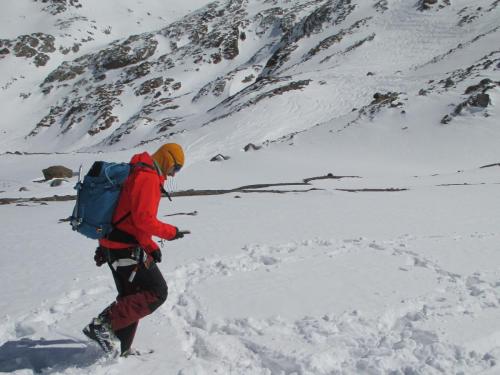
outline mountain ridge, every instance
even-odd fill
[[[39,86],[19,92],[18,107],[33,106],[41,116],[25,116],[18,114],[15,120],[23,123],[22,130],[16,129],[17,136],[7,137],[6,147],[15,143],[18,149],[34,148],[40,151],[99,150],[135,147],[149,142],[177,137],[194,140],[203,127],[232,119],[238,123],[238,112],[248,122],[254,112],[251,108],[264,108],[261,104],[270,101],[298,108],[294,113],[299,115],[309,106],[298,100],[301,96],[314,103],[314,93],[323,93],[328,86],[335,90],[339,83],[324,78],[334,73],[344,77],[344,85],[354,92],[355,100],[345,98],[346,104],[327,103],[335,112],[344,117],[354,108],[368,106],[374,93],[404,92],[412,98],[419,92],[450,96],[449,88],[440,92],[438,81],[443,83],[461,73],[449,74],[437,66],[475,48],[491,63],[482,70],[467,67],[472,55],[457,61],[463,76],[472,86],[474,77],[490,75],[493,83],[500,59],[488,41],[498,39],[500,27],[494,17],[500,10],[498,1],[481,1],[482,7],[460,7],[465,1],[423,1],[410,5],[397,1],[362,2],[351,0],[251,1],[247,0],[231,0],[211,3],[161,28],[114,41],[92,52],[64,61],[52,69],[49,54],[61,54],[61,46],[57,47],[57,39],[42,33],[37,37],[26,35],[13,40],[0,40],[0,51],[10,50],[0,55],[0,64],[11,65],[20,59],[51,72],[34,74],[32,80]],[[254,119],[266,124],[257,139],[249,132],[250,141],[261,142],[313,127],[327,119],[324,112],[295,119],[293,124],[273,129],[273,124],[259,115]],[[85,1],[50,1],[42,9],[58,15],[85,8]],[[420,80],[422,87],[416,92],[409,91],[413,83],[401,90],[394,90],[404,77],[409,81]],[[365,77],[366,87],[349,86],[349,77],[352,73],[360,81]],[[368,86],[379,77],[385,77],[385,84],[370,90]],[[7,97],[19,80],[2,90],[2,98]],[[384,55],[383,50],[391,51],[398,60]],[[434,78],[432,83],[425,85],[425,75]],[[436,32],[445,31],[442,41]],[[408,35],[408,39],[398,38],[397,34]],[[371,59],[371,64],[364,64],[364,59]]]

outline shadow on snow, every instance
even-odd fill
[[[85,342],[81,341],[65,339],[57,340],[34,340],[25,338],[20,340],[5,342],[0,348],[0,372],[11,372],[23,369],[30,369],[36,372],[41,372],[45,369],[51,368],[60,370],[71,367],[88,367],[102,357],[102,352],[96,347],[89,345]]]

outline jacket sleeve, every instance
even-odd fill
[[[177,228],[169,224],[162,222],[157,219],[158,208],[161,196],[159,184],[158,180],[155,175],[148,173],[138,173],[134,181],[131,191],[131,217],[134,225],[141,234],[141,238],[137,238],[141,244],[145,242],[152,243],[150,236],[155,236],[163,239],[170,240],[176,236]]]

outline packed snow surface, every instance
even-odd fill
[[[73,56],[54,52],[47,66],[35,69],[29,60],[10,55],[0,60],[0,256],[0,373],[88,375],[134,374],[189,375],[217,374],[252,375],[369,375],[500,374],[500,198],[499,105],[500,98],[499,1],[440,0],[425,11],[417,6],[430,1],[232,1],[225,10],[242,7],[256,20],[234,59],[198,65],[188,58],[167,74],[182,81],[180,91],[168,98],[176,101],[174,134],[155,137],[156,112],[148,119],[140,112],[152,97],[136,96],[132,85],[125,88],[113,113],[122,120],[139,119],[116,143],[107,144],[107,137],[120,131],[122,122],[94,137],[78,125],[67,132],[57,120],[34,136],[27,136],[51,107],[69,95],[74,81],[45,96],[40,86],[48,74],[64,61],[81,57],[135,34],[155,33],[169,24],[202,14],[209,2],[200,0],[172,1],[172,7],[159,0],[68,1],[64,4],[83,4],[51,17],[46,14],[50,2],[17,0],[1,7],[0,20],[1,39],[37,32],[56,33],[66,43],[91,31],[93,36]],[[190,195],[161,200],[158,218],[192,232],[183,239],[164,243],[161,268],[170,289],[167,302],[141,321],[134,344],[145,355],[109,359],[81,333],[82,328],[117,296],[108,267],[96,268],[93,259],[96,243],[72,231],[66,219],[72,212],[76,175],[57,184],[43,179],[42,169],[55,165],[87,171],[95,160],[128,161],[136,152],[153,151],[166,142],[180,142],[186,151],[186,163],[181,172],[165,184],[173,194],[194,189]],[[351,3],[357,5],[343,20],[335,18],[319,32],[301,33],[301,18],[316,7],[348,9]],[[206,86],[211,89],[224,78],[224,92],[193,99]],[[297,15],[265,25],[265,21],[298,5]],[[170,51],[171,45],[157,35],[158,48],[151,61]],[[177,44],[180,51],[190,51],[193,41],[181,34]],[[105,82],[112,84],[120,71],[109,71]],[[284,39],[280,28],[297,22]],[[267,70],[276,81],[255,78]],[[307,52],[320,45],[325,48],[312,58]],[[307,22],[323,18],[318,11]],[[212,190],[213,195],[197,194],[199,190]],[[269,27],[261,36],[257,26]],[[244,152],[250,142],[257,147]],[[276,64],[266,64],[274,55]]]

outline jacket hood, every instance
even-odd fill
[[[146,152],[141,153],[137,154],[136,154],[131,158],[130,162],[131,164],[142,163],[153,165],[153,160],[151,156]]]
[[[129,164],[133,165],[139,163],[143,163],[151,166],[154,167],[154,162],[151,156],[146,152],[142,152],[144,153],[137,154],[132,157]],[[148,168],[143,166],[138,166],[138,170],[150,173],[153,173],[157,175],[160,179],[160,183],[163,183],[165,180],[164,176],[163,176],[156,171],[156,167],[155,169]]]

